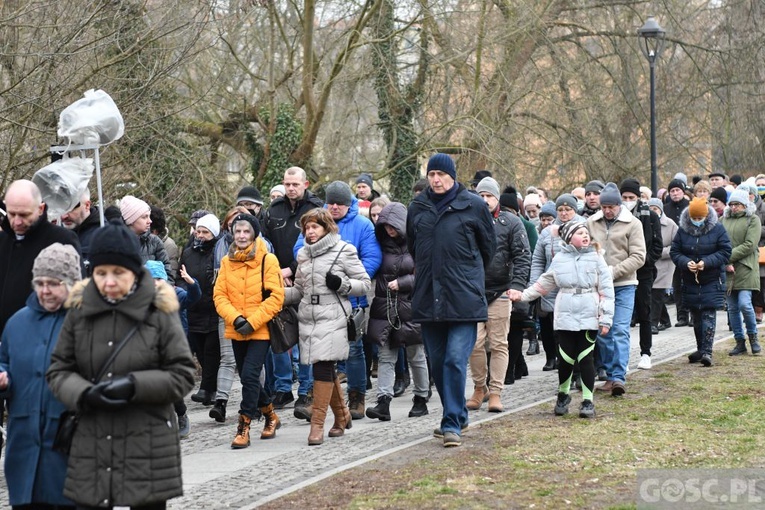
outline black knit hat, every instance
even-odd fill
[[[710,198],[714,198],[720,201],[724,204],[727,204],[728,197],[727,192],[724,187],[717,187],[712,190],[710,194]]]
[[[520,212],[518,200],[517,190],[512,186],[507,186],[503,191],[499,199],[501,207],[508,208],[512,209],[517,212]]]
[[[473,179],[472,178],[471,183],[473,187],[477,186],[480,181],[486,177],[493,177],[491,171],[485,170],[480,170],[475,172]]]
[[[263,204],[262,196],[260,192],[256,187],[252,186],[244,186],[239,192],[237,196],[236,202],[237,204],[242,201],[247,201],[252,202],[259,205]]]
[[[685,191],[686,187],[686,185],[682,180],[678,179],[674,179],[669,182],[669,184],[667,188],[668,193],[671,189],[675,188],[679,188],[683,191]]]
[[[89,264],[91,270],[100,265],[116,265],[124,267],[137,274],[142,272],[143,263],[140,251],[138,236],[132,232],[119,220],[112,220],[106,225],[96,230],[93,235],[90,245]]]
[[[257,238],[260,234],[261,231],[258,219],[254,216],[249,214],[240,213],[231,220],[230,225],[232,230],[237,222],[241,221],[245,221],[249,223],[253,229],[254,233],[254,238]]]
[[[640,188],[640,184],[638,180],[633,178],[627,178],[622,181],[619,187],[619,190],[622,194],[626,192],[635,194],[639,198],[641,195]]]

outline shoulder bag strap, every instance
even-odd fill
[[[126,345],[136,332],[139,327],[139,323],[135,323],[111,354],[102,367],[96,377],[93,381],[93,383],[98,383],[115,360],[117,356]]]
[[[261,264],[261,289],[262,301],[265,301],[270,295],[270,291],[266,291],[265,287],[264,286],[264,280],[265,276],[264,269],[266,257],[268,253],[266,253],[263,257]]]
[[[345,312],[345,308],[337,292],[333,291],[334,294],[343,311],[344,314],[347,320],[350,318],[350,314]],[[338,259],[340,255],[343,251],[347,243],[344,243],[330,266],[329,271],[331,271]]]

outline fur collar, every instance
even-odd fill
[[[744,211],[744,217],[751,217],[757,211],[757,207],[753,202],[748,202],[745,210]],[[736,219],[731,216],[731,211],[729,206],[725,206],[723,214],[723,218],[730,219]]]
[[[711,206],[708,205],[708,213],[704,223],[700,228],[691,223],[688,208],[683,210],[680,216],[679,223],[679,227],[692,236],[699,237],[708,233],[716,226],[719,221],[716,213]]]
[[[154,295],[153,302],[154,306],[159,310],[165,313],[171,313],[178,312],[180,308],[176,293],[173,287],[168,282],[161,282],[156,288]],[[85,291],[92,278],[87,278],[77,282],[73,286],[66,301],[64,306],[67,308],[81,309]]]

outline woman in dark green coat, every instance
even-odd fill
[[[195,367],[178,315],[178,302],[173,288],[164,283],[156,287],[150,274],[143,268],[137,238],[123,226],[113,223],[96,232],[92,240],[90,258],[92,278],[74,286],[67,302],[69,309],[47,376],[53,394],[70,409],[78,409],[81,417],[72,444],[64,490],[64,495],[76,502],[79,508],[129,506],[133,509],[164,509],[167,500],[182,494],[181,459],[176,417],[172,403],[186,395],[193,388]],[[95,380],[113,351],[125,338],[129,338],[99,382]],[[135,326],[134,334],[127,336]]]
[[[733,250],[726,268],[727,282],[727,299],[729,320],[736,344],[730,355],[746,354],[747,350],[742,314],[753,355],[762,351],[758,341],[756,318],[752,300],[752,293],[760,290],[758,255],[758,247],[761,231],[761,224],[754,205],[749,199],[749,194],[744,189],[738,189],[731,193],[721,221],[729,236]]]

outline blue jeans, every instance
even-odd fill
[[[261,385],[260,376],[267,358],[270,352],[270,342],[261,340],[249,340],[247,341],[233,341],[232,345],[237,368],[242,385],[242,397],[239,413],[255,420],[259,419],[262,415],[260,408],[268,406],[271,402],[271,397],[266,387]]]
[[[286,393],[292,391],[292,365],[290,351],[279,354],[271,353],[269,363],[271,367],[269,379],[269,389],[274,392],[282,392]]]
[[[439,322],[439,323],[422,323],[422,332],[423,342],[430,361],[431,371],[443,408],[443,416],[441,422],[441,429],[444,433],[451,432],[461,435],[461,429],[468,424],[468,412],[466,406],[465,392],[468,360],[475,346],[477,335],[477,322]]]
[[[734,290],[727,296],[728,314],[730,324],[735,339],[745,339],[741,315],[743,317],[748,335],[757,335],[757,329],[756,318],[752,300],[752,290]]]
[[[312,365],[306,365],[302,363],[298,365],[298,396],[305,396],[308,392],[312,390],[313,386],[313,380]]]
[[[613,323],[607,335],[598,334],[597,341],[600,363],[606,370],[608,381],[618,381],[624,383],[626,379],[626,370],[629,362],[630,346],[630,321],[633,313],[636,285],[627,285],[614,288],[615,294],[615,307]]]
[[[350,344],[349,356],[346,362],[347,388],[349,392],[356,391],[364,395],[366,392],[366,364],[363,345],[363,336]]]

